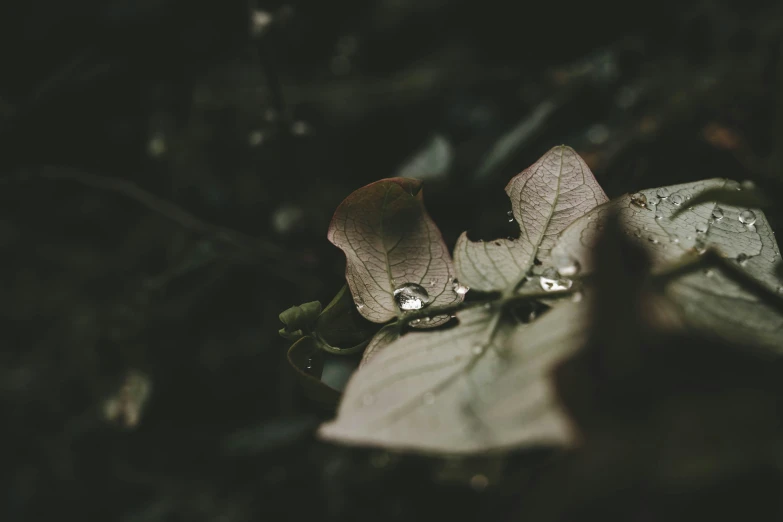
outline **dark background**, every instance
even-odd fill
[[[434,484],[432,462],[409,458],[389,464],[377,454],[326,447],[313,441],[312,428],[324,415],[304,398],[285,361],[286,342],[277,336],[279,311],[314,298],[325,304],[343,284],[344,259],[325,238],[330,215],[346,195],[369,182],[395,175],[435,138],[450,152],[423,156],[427,207],[450,245],[465,228],[474,237],[505,235],[505,182],[557,143],[570,144],[583,156],[610,197],[638,189],[713,177],[754,180],[760,185],[780,177],[782,8],[774,1],[510,2],[506,0],[363,0],[195,3],[170,0],[49,2],[5,3],[0,14],[0,255],[0,410],[2,425],[0,520],[228,521],[302,518],[419,520],[434,517],[507,519],[530,473],[510,474],[499,491]],[[138,425],[125,428],[104,418],[103,405],[121,386],[128,371],[146,374],[153,389]],[[523,130],[494,167],[487,164],[489,152],[513,129]],[[252,32],[252,12],[267,12],[272,22]],[[229,442],[248,429],[252,443],[238,450]]]

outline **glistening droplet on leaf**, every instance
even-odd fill
[[[663,213],[660,209],[656,209],[654,217],[654,219],[659,220],[663,218]]]
[[[656,194],[659,198],[663,199],[667,199],[668,198],[670,193],[668,188],[662,187],[657,190]]]
[[[568,277],[572,277],[578,274],[581,268],[581,266],[577,260],[571,256],[564,253],[553,255],[552,260],[557,272],[562,276]]]
[[[715,222],[722,220],[724,216],[724,212],[719,208],[715,208],[712,212],[712,217]]]
[[[676,206],[680,206],[683,202],[684,200],[682,196],[678,194],[675,194],[670,197],[670,202]]]
[[[461,284],[459,283],[458,279],[455,278],[452,283],[452,288],[455,293],[459,295],[463,295],[463,296],[469,291],[469,287]]]
[[[426,306],[430,299],[427,291],[420,285],[416,283],[405,283],[395,289],[393,293],[394,299],[398,307],[404,311],[418,310]]]
[[[740,253],[736,258],[736,261],[742,266],[746,266],[749,259],[748,255],[744,253]]]
[[[753,225],[756,221],[756,217],[754,212],[750,210],[745,210],[740,213],[738,218],[741,223],[748,226]]]
[[[553,268],[549,268],[542,273],[539,279],[541,288],[546,291],[562,291],[567,290],[571,287],[573,283],[570,279],[564,278]]]

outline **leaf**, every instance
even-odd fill
[[[534,164],[512,179],[506,187],[506,192],[511,200],[513,215],[520,228],[520,237],[516,239],[500,239],[489,242],[475,242],[468,240],[466,232],[460,236],[455,247],[455,265],[460,283],[465,284],[475,290],[490,292],[506,290],[515,285],[529,272],[537,258],[542,261],[546,260],[558,234],[575,220],[608,199],[588,167],[572,148],[560,145],[550,150]]]
[[[328,239],[345,252],[346,260],[346,279],[360,313],[369,320],[380,324],[403,314],[395,302],[394,291],[406,284],[413,283],[424,287],[429,299],[427,307],[441,307],[460,302],[463,297],[452,290],[454,271],[449,253],[438,229],[424,208],[420,181],[402,178],[390,178],[373,183],[354,192],[339,205],[329,226]],[[449,316],[440,316],[417,326],[423,328],[437,326],[449,320]]]
[[[298,306],[294,306],[286,310],[279,315],[279,319],[284,323],[285,327],[279,330],[279,334],[283,337],[290,340],[297,340],[308,332],[312,330],[322,309],[319,301],[313,301]]]
[[[340,392],[321,382],[320,377],[323,370],[323,354],[311,337],[307,336],[301,338],[288,348],[287,357],[289,364],[294,371],[305,395],[317,404],[326,410],[333,411],[340,399]]]
[[[573,435],[567,420],[556,402],[548,375],[555,364],[581,344],[587,321],[586,307],[579,303],[569,302],[546,313],[540,319],[522,327],[506,314],[500,315],[494,310],[476,307],[458,313],[459,325],[451,329],[426,332],[411,332],[394,341],[355,374],[348,384],[336,419],[318,429],[320,438],[339,443],[372,446],[432,454],[465,454],[507,449],[524,444],[571,444]]]
[[[332,346],[349,347],[357,345],[370,338],[378,328],[375,324],[369,322],[361,316],[357,310],[348,287],[345,284],[317,318],[315,329],[320,336]]]
[[[775,272],[775,264],[779,258],[779,250],[769,225],[762,211],[713,202],[691,203],[702,191],[720,189],[731,182],[720,178],[655,189],[641,190],[638,196],[627,195],[596,208],[564,230],[552,253],[554,257],[565,257],[578,261],[585,274],[593,270],[592,250],[608,215],[617,211],[621,228],[632,240],[645,247],[651,256],[653,271],[682,262],[683,257],[694,256],[711,246],[771,292],[781,292],[781,282]],[[691,326],[744,345],[756,344],[779,352],[783,351],[783,316],[753,293],[724,275],[719,269],[697,271],[680,277],[669,285],[666,293],[680,308],[685,321]],[[755,220],[750,226],[740,221],[740,213],[751,211]],[[688,211],[672,217],[680,206],[688,206]],[[643,195],[647,209],[637,205]],[[659,193],[665,195],[664,200],[658,197]]]
[[[380,351],[386,348],[391,343],[399,338],[401,333],[401,325],[395,322],[385,326],[380,330],[376,334],[365,349],[360,365],[360,368],[369,363],[369,361],[376,357]]]
[[[770,206],[770,201],[761,191],[755,188],[744,188],[738,183],[727,179],[726,184],[719,188],[708,189],[701,192],[691,199],[690,206],[703,203],[715,203],[729,205],[737,207],[766,208]],[[688,206],[681,206],[675,210],[672,217],[675,217],[687,210]]]

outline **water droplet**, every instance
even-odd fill
[[[713,277],[714,273],[715,272],[711,269],[705,269],[704,274],[708,277]]]
[[[314,364],[314,360],[312,357],[308,357],[305,368],[308,372],[309,373],[313,370]]]
[[[672,234],[670,237],[670,242],[677,244],[680,242],[680,238],[676,234]]]
[[[452,288],[455,293],[461,296],[463,296],[469,291],[469,287],[465,285],[460,284],[458,280],[459,279],[454,278],[452,284]]]
[[[658,244],[659,242],[659,240],[652,236],[649,236],[648,239],[652,244]]]
[[[722,220],[724,216],[724,212],[719,208],[715,208],[712,212],[712,218],[713,218],[715,222]]]
[[[560,291],[567,290],[571,287],[573,282],[570,279],[564,278],[553,268],[548,268],[540,276],[539,281],[541,288],[546,291]]]
[[[692,198],[691,194],[687,193],[685,195],[685,199],[688,200],[690,200]]]
[[[426,405],[431,405],[435,403],[435,395],[431,392],[425,392],[422,397],[422,402]]]
[[[375,399],[373,395],[369,393],[367,393],[362,396],[362,403],[364,406],[368,406],[372,405],[375,401]]]
[[[647,208],[647,199],[645,195],[641,193],[636,193],[631,196],[631,203],[636,206],[643,208]]]
[[[648,199],[648,205],[652,205],[654,206],[659,204],[660,200],[658,197],[652,197]]]
[[[739,221],[744,224],[749,226],[754,224],[756,221],[756,216],[754,212],[750,210],[745,210],[739,213]]]
[[[429,281],[429,285],[431,286],[434,286],[436,283],[436,279],[432,279]]]
[[[725,188],[729,190],[737,190],[737,191],[741,190],[741,186],[739,182],[732,180],[727,180],[725,184]]]
[[[700,223],[695,226],[695,227],[697,234],[706,234],[708,230],[708,225],[705,223]]]
[[[675,194],[671,196],[671,203],[675,205],[676,206],[680,206],[683,202],[683,198],[680,194]]]
[[[657,220],[659,220],[663,218],[663,214],[661,210],[660,209],[656,209],[654,218]]]
[[[354,299],[355,307],[356,305],[357,310],[359,310],[363,309],[365,305],[363,301],[360,297],[358,297]]]
[[[421,319],[415,319],[413,320],[409,323],[413,326],[419,325],[421,323]]]
[[[553,263],[555,266],[556,270],[561,276],[572,277],[579,273],[581,266],[578,261],[567,254],[559,254],[553,255]]]
[[[511,223],[515,221],[514,214],[513,216],[513,211],[508,211],[507,214],[508,218],[508,222]]]
[[[429,294],[421,285],[414,283],[405,283],[395,289],[393,293],[394,299],[399,308],[405,311],[414,310],[418,310],[424,307],[429,301]]]
[[[482,354],[484,350],[484,346],[480,344],[476,344],[471,348],[471,352],[475,355],[480,355]]]
[[[670,193],[668,189],[664,187],[657,189],[656,195],[660,198],[662,199],[666,199],[668,198]]]
[[[746,266],[749,259],[748,255],[744,253],[740,253],[736,258],[737,263],[741,265],[742,266]]]

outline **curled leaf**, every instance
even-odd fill
[[[279,334],[283,337],[290,340],[296,340],[312,330],[322,309],[320,302],[314,301],[297,306],[294,306],[286,310],[279,315],[280,320],[284,323],[285,327],[279,330]]]
[[[520,228],[520,237],[516,239],[502,239],[486,242],[469,241],[465,232],[458,239],[454,255],[459,281],[474,289],[488,292],[506,290],[514,286],[529,272],[537,258],[542,261],[547,259],[559,233],[577,219],[608,199],[587,165],[572,148],[560,145],[550,150],[534,164],[512,179],[505,189],[511,201],[513,216]]]
[[[446,306],[461,301],[463,296],[453,291],[452,283],[454,273],[451,258],[439,230],[427,213],[423,204],[420,181],[403,178],[390,178],[373,183],[354,192],[339,205],[330,224],[328,239],[346,254],[346,278],[358,310],[365,318],[377,323],[386,322],[405,313],[400,309],[417,309],[425,306],[436,307]],[[441,325],[449,319],[446,315],[418,325],[423,328]],[[405,293],[399,297],[401,291],[412,288],[416,295]]]

